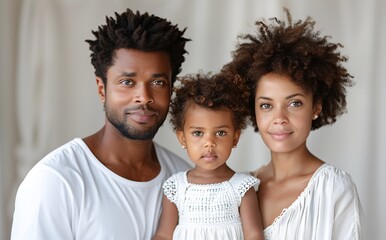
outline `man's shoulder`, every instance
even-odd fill
[[[154,143],[158,159],[163,166],[164,164],[167,168],[171,168],[173,173],[174,172],[181,171],[191,168],[191,166],[181,157],[175,153],[168,149],[156,143]]]
[[[87,156],[87,147],[84,143],[81,138],[76,138],[60,146],[53,150],[43,157],[39,163],[37,164],[44,164],[46,165],[53,166],[65,164],[69,164],[73,161],[76,161],[83,158],[82,156]]]

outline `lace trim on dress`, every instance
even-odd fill
[[[171,177],[164,182],[163,186],[164,194],[171,202],[176,203],[177,199],[176,195],[177,191],[177,185],[176,183],[177,179],[176,175],[172,175]]]
[[[232,175],[233,176],[229,179],[221,182],[215,183],[202,183],[204,184],[193,183],[189,182],[188,179],[187,174],[188,176],[188,171],[186,171],[183,176],[185,184],[188,186],[193,186],[207,188],[209,186],[215,186],[224,184],[225,182],[229,182],[234,179],[237,175],[236,173]]]
[[[238,193],[239,193],[242,198],[248,190],[253,186],[260,183],[260,181],[254,177],[253,176],[249,176],[243,180],[238,187]]]
[[[311,194],[311,190],[317,179],[321,176],[322,170],[331,169],[326,167],[331,166],[325,163],[324,163],[317,169],[309,181],[306,187],[305,188],[289,207],[283,209],[279,216],[276,217],[271,225],[267,226],[264,230],[264,234],[266,239],[270,239],[271,235],[272,237],[272,232],[269,230],[274,227],[273,226],[277,224],[278,221],[282,218],[284,214],[286,214],[288,210],[290,210],[294,208],[300,204],[302,199],[306,198],[307,195]]]

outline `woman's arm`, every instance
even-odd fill
[[[157,230],[153,238],[153,240],[161,240],[172,239],[174,230],[177,225],[178,221],[178,211],[176,205],[169,200],[165,195],[163,195],[162,204],[162,211]]]
[[[351,179],[346,184],[342,184],[343,191],[335,198],[334,209],[335,214],[334,217],[334,221],[332,233],[332,239],[337,239],[341,240],[345,239],[349,240],[357,240],[361,239],[361,226],[363,219],[363,210],[359,198],[355,184],[354,184]]]
[[[251,239],[256,240],[264,240],[263,228],[258,201],[256,193],[254,189],[250,188],[245,194],[242,200],[240,208],[240,214],[242,225],[245,240]]]

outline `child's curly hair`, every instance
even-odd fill
[[[245,129],[247,125],[247,117],[250,116],[248,106],[249,93],[240,77],[226,74],[219,74],[213,75],[210,73],[205,74],[199,73],[194,75],[192,74],[178,78],[181,83],[182,84],[174,88],[175,95],[171,102],[171,109],[170,107],[171,118],[170,122],[172,123],[174,131],[178,130],[182,130],[185,122],[185,115],[187,110],[191,104],[196,104],[203,107],[215,110],[222,109],[230,109],[233,114],[235,129],[240,130]]]
[[[336,43],[330,43],[328,40],[329,36],[320,37],[320,32],[314,30],[315,22],[309,17],[302,21],[293,22],[288,9],[284,9],[287,15],[288,25],[283,21],[273,18],[268,22],[266,20],[258,21],[254,24],[258,27],[258,32],[254,35],[250,34],[240,35],[239,38],[245,41],[238,44],[236,49],[232,54],[233,60],[224,66],[221,71],[240,75],[245,81],[251,93],[250,97],[249,106],[251,113],[250,118],[256,132],[258,131],[255,114],[255,93],[257,82],[262,76],[270,72],[274,72],[290,76],[294,82],[307,92],[312,94],[314,99],[314,103],[320,102],[322,105],[322,111],[317,119],[312,121],[312,130],[317,129],[328,124],[333,124],[338,116],[346,112],[346,86],[352,86],[352,77],[342,65],[342,63],[347,61],[346,57],[342,55],[336,50],[343,45]]]

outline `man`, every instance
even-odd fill
[[[150,239],[157,226],[161,209],[162,184],[165,179],[175,172],[187,169],[189,165],[175,155],[153,142],[153,138],[167,116],[172,86],[184,60],[185,44],[189,40],[183,37],[185,30],[181,31],[167,20],[147,13],[142,14],[128,10],[125,12],[106,19],[106,23],[93,32],[96,40],[87,40],[90,46],[92,63],[95,69],[98,93],[104,106],[106,116],[105,125],[96,133],[83,139],[77,138],[53,151],[41,160],[28,174],[20,186],[16,198],[11,239]]]

